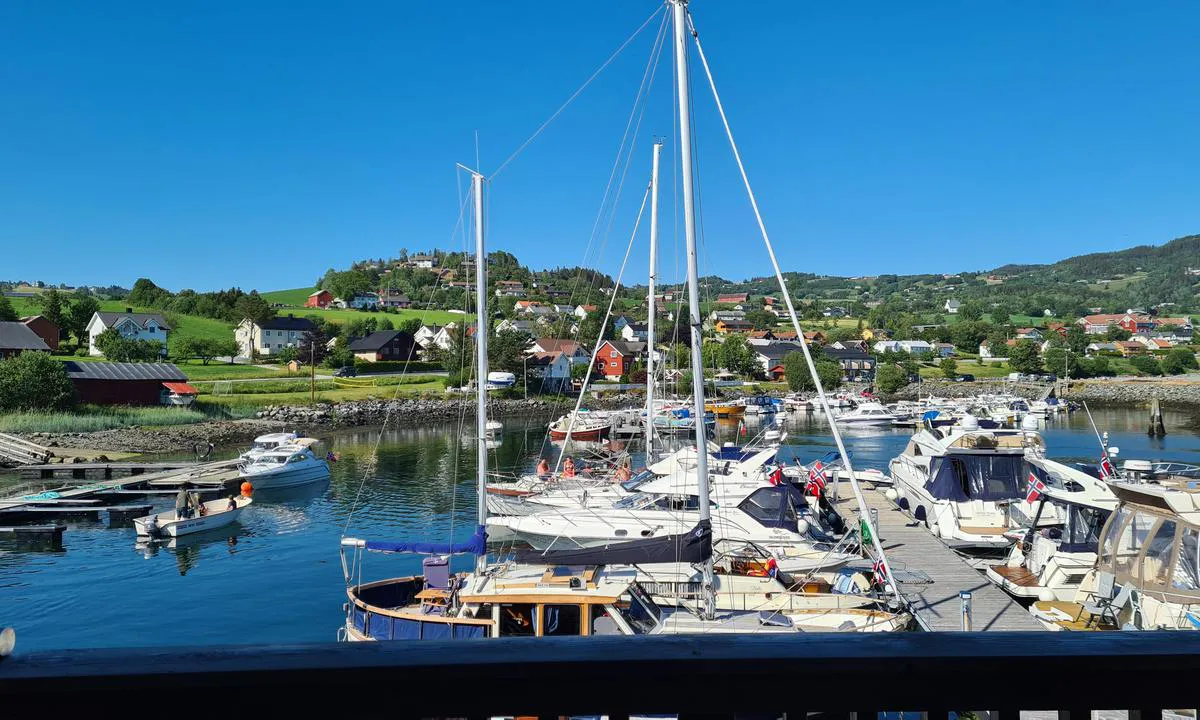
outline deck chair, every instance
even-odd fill
[[[1079,620],[1085,612],[1089,613],[1088,626],[1097,618],[1103,618],[1106,610],[1112,603],[1115,586],[1115,578],[1113,574],[1099,570],[1096,574],[1096,589],[1089,594],[1089,598],[1082,604],[1079,614],[1075,619]]]

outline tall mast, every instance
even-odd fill
[[[486,273],[487,257],[485,251],[483,217],[483,176],[477,172],[472,172],[472,181],[474,199],[475,245],[475,277],[477,304],[475,342],[476,347],[477,441],[477,493],[478,497],[477,520],[479,527],[485,527],[487,520],[486,498],[488,449],[486,444],[487,432],[487,393],[488,359],[487,344],[489,327],[487,305]],[[481,573],[486,569],[486,551],[476,558],[477,571]]]
[[[689,304],[689,322],[691,329],[691,358],[696,440],[696,469],[698,477],[700,526],[711,529],[707,442],[705,422],[704,369],[703,363],[699,289],[692,164],[688,59],[687,0],[670,0],[673,7],[674,31],[674,45],[679,121],[683,205],[686,243]],[[715,598],[713,588],[713,565],[710,557],[704,561],[702,570],[704,593],[702,615],[706,620],[715,617]]]
[[[656,318],[656,287],[658,232],[658,189],[660,156],[663,143],[659,141],[654,144],[651,183],[650,245],[648,303],[647,343],[646,420],[645,436],[646,440],[646,465],[653,461],[655,358],[656,334],[655,330]]]

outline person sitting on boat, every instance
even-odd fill
[[[191,494],[189,490],[191,486],[189,482],[184,482],[181,486],[175,501],[175,511],[177,519],[184,519],[191,516]]]
[[[563,466],[562,477],[573,478],[576,474],[576,469],[575,464],[572,458],[568,457],[563,462]]]
[[[540,458],[536,468],[536,473],[539,478],[544,480],[549,478],[551,474],[551,469],[545,457]]]
[[[201,501],[198,493],[194,492],[189,492],[189,497],[190,515],[193,517],[207,515],[207,509]]]
[[[237,510],[237,500],[235,495],[231,495],[228,502],[227,511]]]
[[[621,483],[631,479],[632,475],[629,465],[628,459],[627,459],[621,463],[616,470],[613,477],[615,483]]]

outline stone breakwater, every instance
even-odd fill
[[[82,433],[31,433],[24,435],[27,439],[44,446],[109,451],[144,453],[187,452],[197,448],[206,449],[209,442],[219,446],[246,442],[261,434],[278,430],[278,424],[255,420],[213,420],[192,424],[147,428],[140,427],[122,428]]]
[[[1062,397],[1073,402],[1121,405],[1147,405],[1156,396],[1163,405],[1181,407],[1200,407],[1200,380],[1119,378],[1113,379],[1073,381]],[[925,397],[932,396],[955,398],[987,393],[1012,393],[1028,399],[1039,399],[1050,385],[1033,385],[1003,381],[955,382],[934,380],[920,383],[920,394]],[[887,398],[891,400],[912,400],[917,398],[918,386],[913,383]]]
[[[958,398],[984,394],[1010,393],[1029,399],[1040,398],[1044,392],[1044,387],[1038,387],[1001,381],[956,382],[940,380],[930,380],[908,385],[886,398],[890,400],[915,400],[918,396],[918,390],[921,397],[933,396],[947,398]]]
[[[350,401],[334,404],[318,404],[314,406],[270,406],[258,412],[258,418],[276,425],[281,422],[295,427],[377,425],[386,422],[397,425],[411,425],[456,419],[465,415],[473,416],[475,409],[474,396],[450,399],[410,399]],[[489,400],[489,413],[496,417],[561,414],[573,408],[573,400],[555,401],[540,399]],[[627,397],[607,399],[588,399],[585,405],[591,409],[614,409],[631,405]]]

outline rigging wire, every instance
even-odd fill
[[[872,544],[885,576],[884,582],[892,591],[898,601],[904,603],[897,584],[891,575],[891,567],[878,537],[878,533],[871,523],[870,516],[841,433],[833,416],[811,353],[808,342],[804,335],[781,269],[735,140],[697,31],[688,13],[689,26],[719,114],[729,142],[779,285],[803,354],[813,380],[819,402],[830,423],[831,432],[845,468],[860,511],[860,522],[865,523],[870,532]]]

